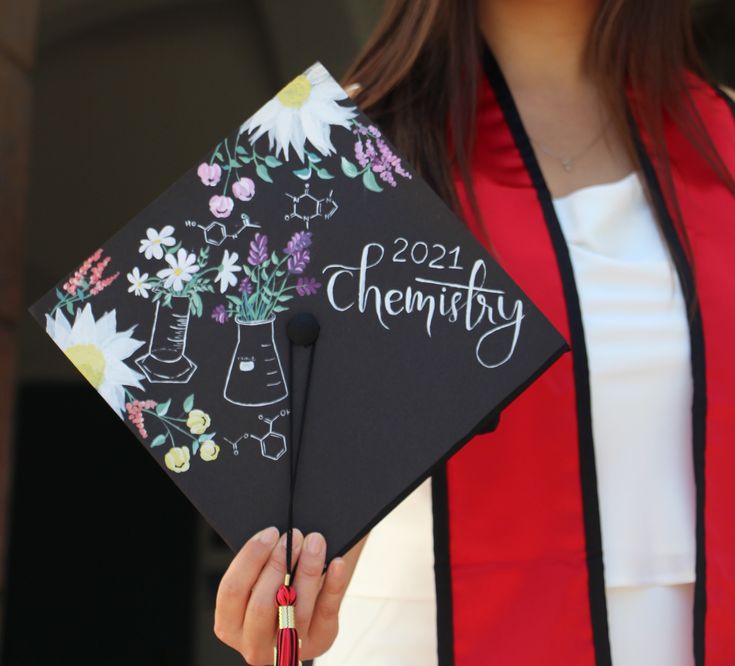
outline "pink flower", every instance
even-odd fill
[[[215,217],[222,218],[228,217],[232,211],[235,203],[231,197],[222,195],[214,195],[209,202],[209,206],[210,210]]]
[[[253,198],[255,191],[255,184],[253,180],[246,177],[242,177],[232,185],[232,190],[235,197],[242,201],[248,201]]]
[[[208,186],[216,186],[220,180],[222,172],[221,167],[217,164],[210,164],[203,162],[198,166],[197,173],[202,183]]]

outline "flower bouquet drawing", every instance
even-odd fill
[[[152,293],[151,301],[156,304],[151,336],[146,354],[136,359],[136,363],[150,383],[187,383],[198,367],[186,354],[186,345],[190,316],[201,317],[203,310],[202,293],[214,292],[212,276],[206,277],[220,268],[207,268],[209,250],[205,247],[194,254],[181,247],[172,236],[173,227],[167,225],[160,232],[148,228],[147,237],[141,241],[140,251],[148,258],[164,259],[167,266],[152,276],[136,267],[126,276],[130,284],[128,291],[145,299]]]
[[[237,326],[237,337],[224,388],[224,398],[233,404],[252,407],[274,404],[288,396],[281,360],[274,339],[274,323],[276,315],[287,310],[289,302],[296,296],[311,296],[322,286],[314,279],[303,275],[310,261],[311,232],[300,231],[293,235],[281,253],[269,251],[267,234],[256,233],[249,246],[247,261],[240,266],[234,265],[238,257],[234,254],[227,257],[227,264],[223,261],[222,270],[218,276],[222,285],[238,285],[238,295],[226,295],[227,303],[218,305],[211,313],[214,320],[223,324],[233,318]],[[243,275],[239,282],[234,274],[242,270]]]

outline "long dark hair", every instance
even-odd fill
[[[477,0],[386,0],[385,10],[373,34],[343,78],[343,85],[360,84],[354,100],[374,119],[435,190],[456,212],[461,213],[452,173],[453,164],[457,165],[474,214],[480,217],[470,175],[470,156],[474,138],[474,120],[480,76],[478,65],[482,44],[478,23]],[[735,181],[717,152],[690,97],[686,79],[687,71],[707,79],[694,44],[688,0],[602,0],[589,35],[586,56],[588,71],[600,87],[622,137],[626,137],[632,161],[639,164],[627,118],[626,87],[636,91],[634,114],[651,144],[655,161],[661,166],[664,190],[676,201],[664,136],[664,117],[670,116],[726,185],[735,195]]]

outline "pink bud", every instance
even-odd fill
[[[197,170],[197,174],[204,185],[211,186],[216,186],[220,180],[222,172],[221,167],[217,164],[209,164],[204,162],[199,165]]]
[[[214,195],[209,202],[209,206],[210,210],[215,217],[222,218],[228,217],[232,211],[235,203],[231,197],[227,196]]]
[[[233,183],[232,188],[233,193],[236,198],[243,201],[248,201],[253,198],[255,191],[255,184],[253,180],[246,177],[242,177],[237,182]]]

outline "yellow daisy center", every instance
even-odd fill
[[[157,238],[152,241],[153,244],[159,244],[161,243],[161,239]]]
[[[72,363],[94,388],[98,389],[104,379],[105,364],[105,357],[99,347],[93,344],[77,344],[66,349],[65,353]]]
[[[308,100],[311,90],[311,83],[305,75],[299,75],[278,92],[276,96],[280,103],[289,108],[300,108]]]
[[[179,276],[183,274],[183,269],[179,267],[177,267],[173,269],[173,274],[178,277]]]

